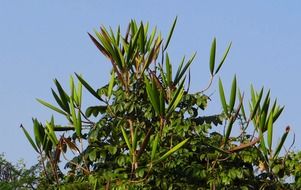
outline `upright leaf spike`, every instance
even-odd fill
[[[232,45],[232,43],[231,41],[225,52],[220,63],[217,68],[214,74],[215,75],[218,73],[224,62],[229,52]]]
[[[236,74],[233,79],[232,84],[231,90],[230,99],[229,103],[230,113],[233,111],[235,103],[236,97],[237,85]]]
[[[214,38],[211,46],[210,57],[209,65],[210,69],[210,73],[212,77],[214,73],[215,62],[216,52],[216,38]]]
[[[219,79],[219,90],[220,98],[224,112],[228,117],[229,115],[228,108],[226,107],[228,107],[225,96],[224,91],[223,85],[221,79]]]
[[[170,42],[170,40],[173,34],[175,26],[176,26],[177,20],[177,16],[174,21],[171,29],[167,38],[166,44],[165,45],[163,49],[164,52],[167,48]]]

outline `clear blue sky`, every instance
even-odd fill
[[[31,0],[21,1],[1,0],[0,5],[0,110],[0,152],[4,152],[9,160],[15,161],[23,157],[30,165],[36,161],[36,155],[27,141],[19,127],[21,123],[28,129],[32,128],[31,117],[37,117],[42,121],[49,120],[53,113],[36,102],[35,98],[41,98],[48,101],[53,102],[50,89],[53,85],[52,79],[57,78],[66,88],[69,83],[69,76],[75,72],[80,73],[96,87],[103,85],[108,78],[110,64],[101,56],[88,37],[86,32],[90,32],[102,25],[116,27],[120,24],[124,28],[131,19],[149,21],[152,26],[157,26],[165,36],[174,18],[178,15],[178,23],[169,51],[174,63],[178,63],[183,55],[188,56],[197,51],[197,58],[192,67],[192,87],[194,91],[203,89],[208,81],[208,70],[209,50],[213,37],[217,37],[218,47],[218,55],[221,56],[227,44],[232,40],[233,44],[229,57],[220,75],[224,82],[225,87],[229,88],[233,75],[237,74],[239,85],[241,89],[248,93],[251,82],[258,89],[264,86],[272,89],[272,97],[278,97],[279,103],[286,106],[285,111],[277,124],[277,134],[281,133],[287,124],[291,125],[297,137],[295,147],[301,150],[301,120],[300,113],[301,101],[300,76],[301,44],[301,18],[301,1],[282,1],[278,0],[256,1],[187,1],[180,3],[171,0],[163,1],[156,0],[148,1],[99,1],[95,0],[83,1],[60,0],[48,1]],[[212,110],[222,110],[216,97],[210,105]],[[216,82],[208,92],[218,94]],[[93,102],[90,96],[86,96],[86,103]],[[59,117],[58,122],[65,121]]]

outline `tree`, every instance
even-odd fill
[[[26,167],[24,163],[25,162],[20,161],[19,163],[15,165],[5,159],[4,154],[0,154],[0,189],[35,189],[36,186],[38,182],[38,178],[37,178],[39,170],[39,169],[38,165],[33,166],[28,169]]]
[[[44,169],[42,175],[50,187],[64,189],[283,189],[296,188],[300,186],[299,178],[301,169],[292,170],[298,166],[300,154],[288,151],[284,156],[280,154],[291,127],[286,127],[279,143],[275,145],[273,132],[275,124],[284,108],[270,98],[270,91],[265,92],[264,87],[257,91],[251,86],[251,98],[248,110],[245,106],[244,93],[239,90],[235,75],[230,90],[230,95],[226,97],[221,78],[218,83],[222,112],[214,115],[204,115],[204,111],[211,102],[209,97],[205,94],[226,60],[231,44],[227,47],[220,61],[216,61],[216,38],[212,43],[209,62],[210,82],[205,89],[195,93],[189,92],[190,80],[190,67],[196,55],[195,53],[187,60],[183,58],[174,74],[171,61],[167,51],[177,20],[176,18],[165,41],[155,28],[149,33],[149,24],[130,22],[126,34],[122,36],[120,28],[115,32],[102,26],[94,35],[88,34],[93,42],[103,55],[107,57],[112,66],[111,77],[106,85],[95,89],[79,74],[75,74],[77,81],[71,76],[70,81],[70,93],[68,94],[57,80],[54,80],[57,90],[51,90],[58,107],[38,98],[41,104],[66,117],[69,124],[64,126],[56,124],[53,117],[44,124],[33,118],[34,138],[22,127],[26,137],[40,157],[40,162]],[[85,108],[82,107],[82,86],[100,103]],[[63,174],[58,164],[62,159],[66,160],[67,173]],[[74,156],[68,159],[68,151],[73,152]],[[287,177],[292,177],[296,180],[287,181]]]

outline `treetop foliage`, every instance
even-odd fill
[[[39,102],[53,111],[64,116],[69,124],[63,126],[55,123],[54,116],[44,124],[34,118],[33,122],[34,136],[32,137],[22,125],[21,127],[30,143],[39,156],[39,161],[43,169],[40,177],[45,180],[37,188],[62,189],[292,189],[300,187],[300,154],[288,150],[283,156],[284,144],[290,131],[290,126],[285,128],[278,144],[274,134],[274,127],[284,108],[270,98],[270,91],[265,91],[263,87],[258,91],[251,86],[251,99],[245,105],[244,93],[239,90],[236,75],[233,79],[228,96],[225,92],[221,77],[218,82],[221,105],[221,112],[213,115],[205,115],[205,111],[212,102],[206,93],[225,62],[231,47],[230,43],[219,61],[216,57],[216,38],[212,42],[209,59],[209,68],[210,78],[208,86],[196,93],[190,93],[190,67],[195,58],[196,54],[187,59],[184,57],[177,68],[173,70],[174,62],[167,51],[177,22],[176,18],[165,41],[156,29],[150,30],[148,23],[138,23],[133,20],[129,23],[126,33],[122,36],[120,26],[115,32],[110,28],[102,27],[89,36],[95,45],[112,65],[111,76],[106,85],[95,89],[79,74],[70,77],[70,93],[66,92],[58,80],[54,80],[56,89],[50,89],[57,105],[38,99]],[[99,103],[83,108],[82,103],[83,99],[82,94],[83,88]],[[63,160],[65,164],[63,171],[59,164]],[[290,176],[294,180],[287,180]]]

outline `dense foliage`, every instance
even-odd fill
[[[57,91],[51,89],[58,107],[40,99],[37,100],[47,107],[64,116],[68,122],[67,126],[56,124],[53,117],[44,124],[33,118],[34,138],[22,127],[29,141],[39,156],[43,171],[40,177],[46,180],[37,188],[62,189],[289,189],[299,188],[301,169],[299,163],[300,154],[282,150],[291,127],[286,127],[277,145],[275,139],[273,132],[275,124],[284,108],[270,98],[270,91],[265,92],[263,88],[257,91],[251,86],[251,98],[249,108],[245,107],[244,93],[238,89],[235,75],[227,98],[221,78],[218,83],[222,112],[214,115],[204,115],[205,111],[211,102],[210,98],[205,94],[223,65],[231,46],[227,47],[220,61],[216,60],[216,39],[213,40],[210,53],[209,66],[210,78],[208,86],[199,92],[193,93],[189,91],[190,81],[190,67],[196,55],[195,53],[188,59],[183,58],[177,69],[173,69],[172,61],[167,52],[167,48],[171,39],[176,23],[175,19],[166,40],[162,39],[155,29],[149,32],[149,26],[131,21],[124,37],[119,27],[116,32],[101,26],[100,31],[95,31],[95,36],[88,34],[93,42],[103,55],[107,57],[112,66],[111,78],[104,86],[94,89],[81,75],[75,74],[77,82],[71,77],[69,95],[63,88],[59,82],[55,80]],[[82,107],[82,86],[100,103],[85,108]],[[59,163],[64,160],[66,172],[62,172]]]
[[[13,164],[5,159],[4,154],[0,154],[0,189],[4,189],[2,190],[9,189],[35,189],[37,185],[39,182],[39,177],[38,179],[39,171],[40,171],[38,165],[33,166],[28,169],[27,170],[26,166],[23,161],[19,161],[17,164]]]

